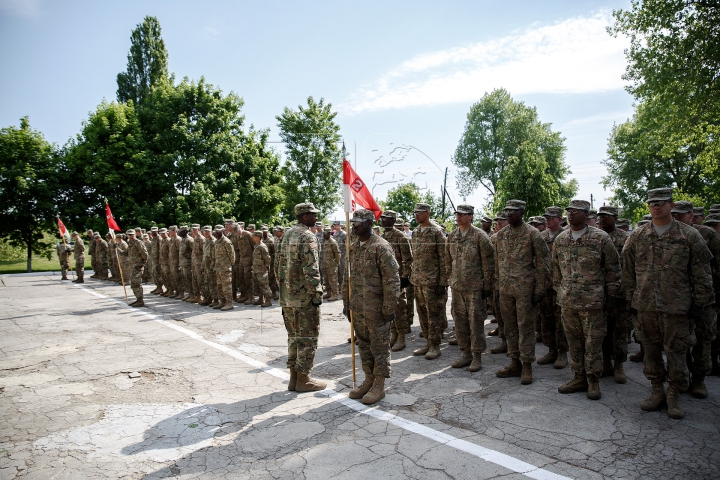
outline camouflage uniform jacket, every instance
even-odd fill
[[[450,287],[460,290],[481,290],[492,291],[494,282],[495,269],[494,250],[489,237],[480,229],[471,225],[463,235],[458,227],[449,234],[446,248],[451,271],[449,277]]]
[[[271,265],[271,259],[269,251],[267,245],[261,242],[255,246],[253,254],[253,261],[252,270],[254,274],[263,275],[268,273]]]
[[[275,262],[275,273],[279,288],[279,304],[283,307],[297,308],[308,305],[312,299],[321,299],[323,292],[320,277],[317,239],[305,225],[298,223],[286,231],[277,246]]]
[[[127,261],[128,259],[128,245],[125,241],[121,239],[120,242],[116,243],[116,251],[118,255],[121,262]]]
[[[694,224],[693,226],[700,234],[705,242],[713,257],[711,264],[711,267],[713,276],[713,280],[716,291],[720,288],[720,235],[713,228],[703,225]]]
[[[130,241],[127,245],[127,253],[129,265],[132,267],[143,267],[145,264],[148,258],[147,250],[143,241],[141,240],[135,239]]]
[[[337,243],[341,254],[341,257],[344,258],[346,254],[346,244],[347,236],[346,232],[342,231],[343,230],[339,230],[333,234],[332,237]]]
[[[337,268],[341,260],[341,255],[336,241],[331,237],[326,241],[323,237],[322,248],[323,252],[322,261],[322,266],[328,268]]]
[[[180,266],[185,266],[183,267],[191,266],[192,258],[192,252],[194,248],[194,239],[188,235],[184,238],[180,238],[179,247],[179,260]]]
[[[409,279],[412,273],[413,257],[413,252],[411,246],[410,239],[400,231],[393,228],[394,229],[386,229],[381,236],[385,240],[393,247],[395,258],[399,265],[399,272],[400,278],[405,278]]]
[[[251,263],[253,259],[254,247],[255,247],[254,243],[252,239],[252,234],[245,230],[241,232],[236,232],[237,249],[239,256],[239,261],[247,265]]]
[[[106,241],[102,239],[101,238],[99,242],[92,242],[95,243],[95,254],[100,258],[107,260],[108,250],[108,245]]]
[[[149,249],[149,253],[155,265],[160,265],[160,248],[162,239],[159,235],[152,238],[151,242],[151,246]]]
[[[609,235],[602,230],[595,227],[587,226],[587,230],[578,240],[573,240],[571,231],[564,231],[556,237],[552,247],[553,283],[559,305],[584,310],[595,310],[603,308],[605,295],[616,297],[621,296],[620,284],[621,272],[619,255]]]
[[[540,233],[547,246],[549,254],[547,258],[548,258],[548,267],[550,272],[552,269],[552,247],[554,240],[564,231],[561,227],[554,235],[547,229]]]
[[[617,228],[612,232],[608,234],[619,255],[621,255],[626,241],[630,234]],[[620,260],[622,265],[622,257]]]
[[[215,261],[215,245],[216,241],[214,237],[211,237],[210,240],[204,239],[203,250],[203,268],[206,274],[214,273]]]
[[[544,294],[550,286],[549,257],[550,253],[546,244],[538,230],[523,222],[516,230],[510,225],[506,225],[492,237],[494,249],[496,289],[501,291],[516,291],[516,287],[531,290],[530,294]]]
[[[177,236],[173,238],[168,236],[169,248],[169,264],[171,269],[175,269],[179,264],[179,253],[180,237]]]
[[[94,238],[90,238],[89,242],[90,242],[88,249],[88,255],[93,256],[95,255],[96,248],[96,244],[95,243]]]
[[[85,249],[83,240],[78,236],[78,237],[74,244],[73,251],[73,255],[76,260],[84,257]]]
[[[342,294],[344,305],[354,311],[376,311],[381,309],[383,314],[390,314],[395,312],[400,292],[400,285],[399,266],[396,260],[392,246],[384,239],[373,233],[367,241],[362,245],[358,238],[350,243],[350,275],[346,275],[343,282]],[[352,298],[349,298],[348,286],[351,287]]]
[[[192,265],[197,266],[201,266],[203,263],[204,250],[205,238],[199,233],[194,239],[192,254]]]
[[[411,279],[413,285],[429,287],[448,286],[448,271],[446,250],[445,246],[446,242],[446,237],[440,228],[436,224],[432,223],[426,227],[418,226],[415,230],[411,241],[413,256],[413,261]]]
[[[674,219],[671,226],[661,237],[657,236],[652,222],[635,229],[628,238],[622,253],[623,261],[623,276],[622,283],[626,298],[636,310],[647,311],[658,311],[670,314],[686,314],[692,305],[705,306],[714,303],[710,266],[712,255],[697,230]]]
[[[162,239],[161,237],[158,237],[158,243],[160,247],[159,250],[159,254],[160,266],[164,265],[169,266],[170,264],[170,245],[171,243],[169,238]]]
[[[70,254],[68,253],[72,251],[72,248],[68,245],[65,243],[61,242],[56,245],[56,249],[58,257],[61,262],[69,260],[68,259],[68,255]]]
[[[235,261],[235,254],[233,246],[230,240],[223,235],[220,239],[216,239],[215,246],[215,270],[218,271],[231,269]]]

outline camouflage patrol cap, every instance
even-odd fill
[[[408,222],[406,222],[402,225],[405,226],[410,227],[410,223]]]
[[[107,238],[112,238],[112,234],[108,232],[105,236]]]
[[[693,212],[693,206],[692,202],[686,201],[676,201],[670,213],[684,214]]]
[[[430,212],[431,208],[429,204],[423,203],[416,203],[415,207],[414,208],[414,212]]]
[[[590,204],[588,201],[579,199],[573,199],[565,210],[573,209],[586,211],[587,213],[590,209]]]
[[[199,229],[200,227],[200,225],[198,224],[192,224],[191,227],[193,229]]]
[[[134,235],[136,234],[135,230],[128,230],[124,233],[126,233],[126,235]]]
[[[218,224],[214,226],[214,230],[224,230],[224,229],[223,225],[220,225]]]
[[[228,218],[224,219],[224,223],[226,224],[230,224],[235,222],[235,218],[233,217]]]
[[[168,232],[172,231],[176,231],[177,230],[177,226],[173,225],[169,227],[168,228]]]
[[[630,220],[625,218],[619,218],[616,222],[616,226],[621,227],[626,226],[624,227],[629,227],[630,225]]]
[[[262,232],[266,232],[268,231],[268,227],[267,225],[263,225],[260,230]]]
[[[703,216],[705,215],[705,211],[704,207],[694,207],[693,210],[694,215],[697,216]]]
[[[616,217],[618,216],[618,207],[609,205],[607,206],[603,205],[599,209],[598,215],[608,215]]]
[[[209,225],[207,225],[202,227],[202,231],[204,231],[211,232],[212,231],[212,227]]]
[[[100,238],[100,234],[98,232],[94,232],[96,233],[93,233],[93,237],[96,238]]]
[[[247,225],[246,229],[249,230],[255,230],[255,224],[251,224]]]
[[[188,227],[187,225],[183,225],[179,227],[179,231],[188,231]]]
[[[146,234],[142,234],[142,239],[149,239],[149,236]]]
[[[156,232],[158,231],[158,227],[154,226],[155,227],[151,227],[150,231],[152,232]]]
[[[401,222],[396,222],[394,225],[394,227],[399,228],[397,227],[402,227],[403,225],[404,224],[400,221]]]
[[[240,226],[244,227],[245,226],[245,222],[239,221],[241,222],[237,222],[237,225]]]
[[[458,205],[455,210],[456,215],[457,214],[465,214],[474,215],[474,206],[464,204],[466,205]]]
[[[342,223],[339,221],[334,221],[333,224],[333,226],[337,225],[338,226]]]
[[[252,236],[254,237],[258,236],[256,237],[262,237],[262,232],[258,230],[253,232],[252,231]]]
[[[652,215],[650,214],[645,214],[644,216],[643,214],[642,220],[648,220],[648,221],[652,220]]]
[[[529,219],[528,223],[532,224],[545,225],[546,225],[546,219],[542,216],[534,216]]]
[[[483,215],[481,218],[481,222],[492,223],[492,218],[486,215]]]
[[[317,210],[312,202],[306,202],[295,205],[294,210],[296,216],[302,215],[308,213],[318,213],[321,211]]]
[[[597,212],[596,210],[592,209],[591,208],[588,212],[587,218],[591,219],[593,218],[597,218],[598,213]]]
[[[507,221],[507,217],[504,212],[500,212],[495,216],[494,221]]]
[[[720,223],[720,213],[711,213],[706,216],[704,224],[715,223]]]
[[[323,232],[326,233],[331,233],[332,231],[331,227],[327,226],[326,226],[323,228]]]
[[[136,227],[133,229],[137,232],[140,231],[141,233],[142,229],[141,227]]]
[[[545,209],[545,213],[542,215],[545,217],[557,217],[562,218],[563,216],[563,209],[557,206],[550,206]]]
[[[392,210],[386,210],[382,212],[381,217],[382,219],[383,217],[388,218],[397,219],[398,213]]]
[[[166,229],[168,228],[160,228],[158,231],[159,234],[166,234],[168,230]]]
[[[526,202],[521,200],[508,200],[506,203],[504,210],[525,210],[526,208]]]
[[[351,222],[356,223],[362,223],[368,221],[372,222],[375,219],[374,214],[372,211],[364,209],[360,209],[355,211],[352,218],[351,217]]]
[[[720,213],[720,204],[712,204],[709,209],[709,213]]]
[[[672,201],[672,196],[673,188],[658,188],[656,189],[648,190],[647,194],[648,196],[646,202],[657,201]]]

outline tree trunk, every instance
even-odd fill
[[[32,272],[32,245],[31,243],[27,243],[28,248],[27,252],[27,272],[30,273]]]

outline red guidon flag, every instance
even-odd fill
[[[113,216],[108,203],[106,201],[106,217],[108,226],[110,230],[121,231],[120,227],[117,224]]]
[[[373,212],[376,220],[380,217],[382,211],[374,199],[370,191],[362,180],[353,169],[349,162],[343,158],[343,180],[344,202],[344,211],[350,213],[361,207]]]
[[[59,216],[57,218],[58,226],[60,233],[61,236],[67,238],[68,242],[70,240],[70,236],[64,224],[60,219]]]

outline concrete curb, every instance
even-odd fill
[[[0,274],[0,278],[7,277],[16,277],[16,276],[20,277],[43,276],[61,276],[61,271],[46,271],[44,272],[17,273],[13,274]],[[94,270],[84,270],[85,274],[89,276],[94,274]]]

